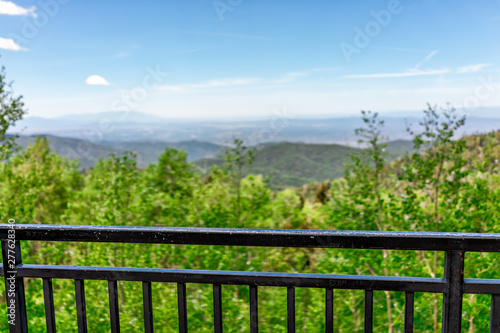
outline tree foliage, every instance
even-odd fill
[[[243,177],[243,171],[245,167],[251,165],[255,159],[255,148],[250,148],[245,146],[243,140],[239,139],[234,139],[233,146],[232,148],[226,148],[223,156],[225,163],[223,167],[223,171],[227,172],[233,184],[236,199],[235,202],[236,221],[239,223],[241,215],[241,181]]]
[[[14,218],[19,223],[83,224],[136,226],[217,227],[421,231],[500,232],[500,204],[499,146],[500,132],[458,138],[456,134],[465,121],[452,108],[440,109],[428,105],[419,127],[411,130],[416,151],[391,163],[386,151],[383,122],[376,113],[362,111],[362,126],[356,131],[364,148],[361,154],[352,156],[343,178],[331,181],[330,193],[325,200],[315,200],[304,194],[305,190],[290,188],[274,192],[265,178],[259,175],[243,176],[253,160],[254,150],[238,139],[225,153],[226,166],[212,169],[210,177],[204,180],[193,171],[183,152],[167,148],[156,164],[144,170],[138,168],[133,153],[101,159],[93,169],[79,174],[76,164],[61,157],[49,149],[47,139],[37,138],[34,144],[0,164],[0,216],[3,220]],[[91,266],[173,268],[250,271],[442,277],[443,255],[431,252],[303,249],[125,244],[46,244],[27,242],[23,246],[23,262]],[[374,314],[374,331],[397,332],[404,330],[404,294],[380,291],[375,293]],[[335,290],[335,331],[344,332],[361,332],[363,328],[363,293],[349,290]],[[259,324],[263,331],[286,332],[286,291],[279,288],[261,288],[259,292]],[[297,288],[297,331],[324,332],[324,294],[319,290]],[[248,331],[248,288],[241,286],[223,286],[224,312],[224,331],[229,332]],[[143,332],[140,283],[119,283],[119,291],[121,332]],[[196,332],[210,332],[212,291],[208,286],[188,285],[189,330]],[[154,284],[155,323],[157,331],[176,331],[178,327],[175,285]],[[110,328],[105,284],[89,281],[86,290],[89,331],[108,332]],[[55,294],[57,326],[61,332],[77,332],[75,325],[74,286],[69,281],[55,280]],[[415,298],[415,325],[420,331],[435,332],[440,331],[441,299],[436,294],[422,294]],[[464,326],[468,331],[488,331],[489,298],[466,295],[464,302]],[[45,332],[42,286],[38,279],[26,279],[30,332]],[[494,255],[470,253],[467,258],[467,278],[496,278],[500,273],[498,259]],[[0,321],[0,331],[6,331],[6,321]]]
[[[16,136],[8,136],[7,133],[8,129],[14,125],[16,121],[21,120],[26,111],[24,109],[24,103],[21,96],[15,97],[12,88],[12,83],[7,81],[6,78],[5,68],[3,66],[0,70],[0,161],[7,159],[10,155],[15,147],[15,141]]]
[[[172,195],[177,194],[181,196],[188,196],[192,194],[192,184],[194,180],[195,173],[192,171],[193,165],[187,162],[187,154],[183,151],[179,151],[175,149],[167,147],[162,155],[159,156],[158,164],[149,166],[151,167],[146,172],[150,177],[151,183],[161,191]]]

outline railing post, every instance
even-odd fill
[[[491,298],[490,322],[490,327],[489,332],[492,333],[498,333],[500,330],[500,295],[493,294]]]
[[[1,240],[2,246],[2,254],[5,283],[6,299],[8,312],[9,332],[14,333],[27,333],[28,331],[26,307],[25,294],[23,278],[17,278],[17,266],[22,263],[21,250],[20,242],[13,239]]]
[[[257,333],[259,332],[258,323],[258,290],[256,285],[250,285],[249,287],[250,301],[250,333]]]
[[[464,251],[447,251],[445,254],[445,265],[444,278],[446,282],[447,290],[443,297],[443,307],[442,330],[443,333],[455,333],[461,331],[462,303],[463,299],[464,269]]]

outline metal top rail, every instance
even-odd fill
[[[0,239],[7,239],[8,230],[15,229],[17,240],[49,241],[98,242],[129,243],[175,244],[208,245],[247,246],[280,247],[331,248],[407,250],[440,251],[493,252],[500,252],[500,234],[489,233],[461,233],[366,231],[307,230],[247,229],[211,228],[134,227],[122,226],[46,225],[39,225],[25,224],[12,226],[4,224],[0,226]]]
[[[52,279],[70,279],[75,281],[75,295],[79,333],[88,333],[85,300],[85,280],[108,280],[111,329],[113,333],[120,333],[118,290],[118,281],[142,281],[145,332],[153,333],[152,282],[164,282],[177,283],[179,332],[188,333],[186,284],[213,284],[213,294],[214,333],[223,333],[223,305],[221,289],[225,285],[245,285],[249,287],[250,303],[250,333],[258,333],[258,288],[262,286],[287,287],[287,332],[295,333],[295,287],[320,288],[325,289],[325,332],[333,333],[334,289],[356,289],[365,291],[365,332],[373,332],[373,290],[397,291],[405,293],[404,320],[405,332],[413,332],[414,292],[443,293],[442,333],[458,333],[461,328],[463,293],[491,294],[490,333],[500,331],[500,280],[490,279],[464,279],[465,252],[500,252],[500,234],[417,232],[310,230],[231,229],[108,226],[0,224],[0,236],[3,260],[0,271],[4,277],[7,288],[16,292],[6,294],[7,305],[15,303],[15,323],[9,323],[9,332],[28,332],[28,316],[25,299],[24,278],[37,278],[43,280],[47,332],[56,332]],[[444,274],[442,278],[438,278],[287,273],[217,271],[161,268],[95,267],[22,264],[21,245],[22,241],[45,241],[171,244],[282,247],[407,250],[445,251]]]

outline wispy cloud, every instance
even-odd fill
[[[489,64],[475,64],[473,65],[463,66],[454,68],[434,69],[424,70],[420,70],[415,68],[409,69],[403,72],[395,73],[381,73],[369,74],[349,75],[342,77],[345,78],[351,79],[366,78],[399,78],[419,76],[439,75],[444,74],[456,74],[475,73],[480,71],[484,68],[491,65]]]
[[[257,84],[257,83],[269,86],[286,83],[308,76],[314,73],[338,70],[340,67],[328,67],[323,68],[314,68],[310,70],[290,72],[285,74],[278,78],[231,78],[215,79],[204,82],[187,84],[173,85],[163,85],[158,87],[159,92],[160,91],[176,92],[181,93],[218,88],[228,88],[242,86],[248,86]]]
[[[194,53],[210,49],[207,47],[200,47],[200,48],[182,49],[177,50],[173,51],[173,53],[180,54],[185,54]]]
[[[110,56],[111,59],[119,59],[126,58],[132,55],[138,50],[142,47],[138,44],[133,44],[117,52]]]
[[[90,75],[86,80],[86,84],[88,85],[107,86],[111,85],[105,78],[99,75]]]
[[[10,1],[6,1],[0,0],[0,14],[6,15],[10,15],[31,16],[36,17],[36,12],[35,14],[36,7],[34,6],[27,8],[22,7]]]
[[[428,50],[416,49],[405,48],[395,47],[379,47],[379,49],[383,49],[397,51],[405,52],[418,53],[426,53],[430,52]]]
[[[482,69],[491,65],[492,64],[488,64],[482,63],[484,64],[477,64],[466,66],[458,67],[456,70],[457,73],[473,73],[481,71]]]
[[[384,73],[368,74],[352,75],[344,76],[344,78],[354,79],[355,78],[398,78],[418,76],[435,75],[450,73],[453,72],[449,69],[431,70],[418,70],[412,69],[404,72],[396,73]]]
[[[284,83],[292,81],[300,77],[303,77],[309,75],[309,73],[307,72],[293,72],[285,74],[283,77],[282,77],[278,79],[274,80],[274,83]]]
[[[421,65],[427,62],[435,56],[439,51],[440,50],[433,50],[420,62],[415,65],[415,69],[419,69]]]
[[[20,46],[21,45],[16,44],[14,40],[0,37],[0,49],[10,50],[15,51],[27,51],[27,49]]]
[[[470,91],[470,87],[440,87],[438,86],[434,87],[430,86],[432,87],[427,87],[411,89],[396,89],[380,91],[380,93],[401,95],[402,94],[437,94],[435,95],[442,94],[465,94]]]
[[[310,71],[313,72],[320,72],[331,71],[335,71],[341,69],[341,67],[322,67],[320,68],[314,68]]]
[[[493,17],[492,20],[493,21],[500,21],[500,16],[495,16],[497,17]]]
[[[248,85],[253,84],[262,80],[258,78],[233,78],[227,79],[216,79],[201,83],[190,84],[172,85],[162,85],[158,87],[158,91],[185,92],[195,90],[199,90],[206,89],[224,87],[230,87]]]
[[[184,33],[203,35],[207,35],[225,37],[233,38],[246,39],[263,40],[274,41],[278,39],[261,36],[243,35],[239,34],[223,33],[216,32],[200,31],[196,31],[192,32],[186,32]]]
[[[111,56],[112,59],[120,59],[129,57],[129,56],[133,53],[129,51],[121,51],[116,53]]]
[[[280,78],[273,80],[274,83],[284,83],[293,81],[298,78],[303,77],[305,77],[317,72],[322,72],[338,70],[341,67],[326,67],[324,68],[314,68],[310,70],[306,71],[294,72],[287,73],[283,76]]]

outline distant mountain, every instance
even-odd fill
[[[254,120],[186,121],[172,120],[136,112],[107,112],[95,114],[73,115],[49,119],[30,117],[18,122],[13,132],[24,130],[20,134],[29,135],[42,133],[64,137],[70,137],[89,141],[99,145],[105,142],[129,142],[133,141],[164,142],[200,141],[223,145],[235,138],[243,139],[247,144],[255,146],[269,142],[297,142],[323,144],[355,145],[357,140],[353,130],[363,124],[360,117],[326,118],[314,118],[295,117],[291,115],[270,115],[268,119]],[[471,113],[464,127],[458,135],[489,132],[500,128],[500,117],[493,117],[496,109],[491,108],[481,113]],[[394,114],[379,117],[385,121],[385,135],[391,140],[408,140],[409,136],[406,130],[408,124],[413,124],[413,128],[417,127],[421,119],[418,113],[416,117]],[[479,117],[482,113],[490,117]]]
[[[112,112],[90,113],[86,114],[64,115],[53,119],[59,121],[66,121],[74,123],[87,124],[106,122],[119,123],[148,124],[152,124],[165,123],[169,121],[164,118],[157,116],[138,112],[130,111],[116,111]]]
[[[50,149],[56,152],[61,156],[70,160],[79,160],[80,164],[79,169],[82,170],[92,167],[101,158],[105,158],[109,156],[109,154],[116,154],[120,155],[123,151],[115,148],[93,144],[83,140],[69,138],[65,138],[49,135],[42,135],[48,139]],[[35,136],[21,136],[16,140],[20,146],[24,148],[28,147],[29,144],[33,144],[35,140]]]
[[[71,160],[75,159],[80,161],[80,171],[94,166],[97,161],[101,158],[105,158],[112,154],[120,155],[127,151],[132,151],[137,154],[137,163],[139,167],[147,167],[152,163],[156,163],[167,146],[187,152],[189,162],[199,158],[215,156],[219,150],[220,146],[206,142],[192,141],[172,143],[160,142],[125,142],[121,143],[105,142],[101,144],[94,144],[85,140],[59,137],[51,135],[42,135],[48,138],[49,142],[49,147],[60,155]],[[30,144],[34,143],[35,136],[21,136],[16,140],[20,145],[25,148]]]
[[[275,115],[259,120],[192,121],[168,120],[160,117],[134,112],[108,112],[104,113],[66,116],[52,119],[29,117],[18,123],[17,130],[25,128],[20,142],[25,145],[34,138],[25,136],[43,133],[48,136],[52,148],[65,157],[81,160],[81,169],[93,166],[98,159],[111,153],[120,154],[126,150],[136,152],[139,166],[144,167],[157,162],[159,156],[167,146],[182,150],[187,152],[189,161],[195,161],[200,170],[207,170],[211,165],[223,163],[217,156],[223,146],[237,138],[244,140],[247,145],[258,147],[257,158],[251,172],[272,175],[272,186],[299,186],[305,183],[340,177],[343,173],[343,163],[348,162],[348,154],[357,151],[357,138],[354,133],[355,128],[362,126],[362,120],[358,117],[311,119],[286,115]],[[404,117],[393,113],[390,117],[379,116],[385,120],[384,135],[391,140],[388,149],[394,157],[400,156],[411,148],[407,126],[417,131],[421,118]],[[483,133],[500,129],[500,112],[495,113],[498,108],[486,108],[470,114],[465,125],[457,135]]]
[[[270,143],[259,145],[256,155],[256,160],[249,172],[266,176],[272,175],[271,181],[272,187],[279,188],[289,186],[298,186],[316,181],[318,182],[343,176],[343,164],[349,161],[349,154],[359,152],[358,148],[334,144],[309,144],[285,142],[279,143]],[[118,143],[114,142],[104,142],[100,144],[93,144],[84,140],[45,135],[49,141],[49,147],[60,155],[71,160],[76,159],[80,161],[80,171],[92,167],[101,158],[106,158],[111,154],[120,155],[126,151],[134,151],[137,155],[137,163],[139,167],[146,167],[156,162],[167,146],[187,152],[189,161],[193,162],[201,172],[206,172],[214,165],[221,165],[223,161],[220,155],[224,147],[212,143],[196,141],[187,141],[175,143],[136,141]],[[400,156],[405,152],[411,150],[412,146],[411,142],[401,140],[388,143],[388,150],[392,158]],[[22,147],[26,147],[35,140],[35,136],[20,136],[17,141]]]
[[[344,164],[350,161],[349,155],[355,153],[359,153],[361,149],[335,144],[310,144],[284,142],[280,143],[267,144],[260,147],[256,152],[256,157],[255,161],[246,173],[260,174],[267,176],[271,176],[271,185],[276,188],[291,186],[295,187],[314,182],[320,182],[325,180],[338,178],[344,176]],[[387,150],[389,154],[389,160],[392,160],[403,155],[404,153],[412,151],[413,145],[411,141],[399,140],[388,143]],[[216,158],[204,158],[194,162],[202,171],[206,172],[214,165],[223,165],[223,160],[220,157]]]
[[[188,160],[189,162],[206,157],[212,157],[217,155],[221,148],[221,146],[207,142],[203,142],[195,140],[176,142],[169,143],[157,141],[135,141],[119,142],[105,141],[101,144],[107,146],[124,151],[133,151],[137,153],[139,160],[150,161],[156,162],[158,158],[164,151],[167,146],[179,150],[185,151],[188,155]]]
[[[265,176],[271,176],[270,181],[273,188],[278,189],[291,186],[298,187],[304,184],[338,178],[344,176],[344,164],[350,161],[349,154],[361,152],[359,148],[335,144],[310,144],[286,142],[268,143],[259,145],[256,154],[256,160],[246,173],[261,174]],[[167,146],[188,152],[188,161],[193,161],[200,172],[205,173],[214,165],[222,165],[224,161],[220,157],[223,147],[212,143],[196,141],[188,141],[172,143],[154,141],[109,142],[104,142],[100,144],[93,144],[83,140],[47,135],[50,148],[65,158],[80,160],[80,170],[92,167],[101,158],[105,158],[112,154],[120,155],[125,151],[134,151],[137,155],[138,166],[143,168],[157,162],[159,156]],[[405,140],[388,141],[387,150],[389,154],[389,162],[413,150],[413,142]],[[468,147],[474,147],[480,142],[488,141],[484,138],[494,136],[497,143],[500,136],[499,131],[487,134],[475,135],[466,137]],[[21,136],[17,141],[21,146],[25,147],[34,142],[34,137]],[[465,157],[471,161],[477,158],[468,152]],[[495,145],[495,156],[500,156],[498,145]]]

